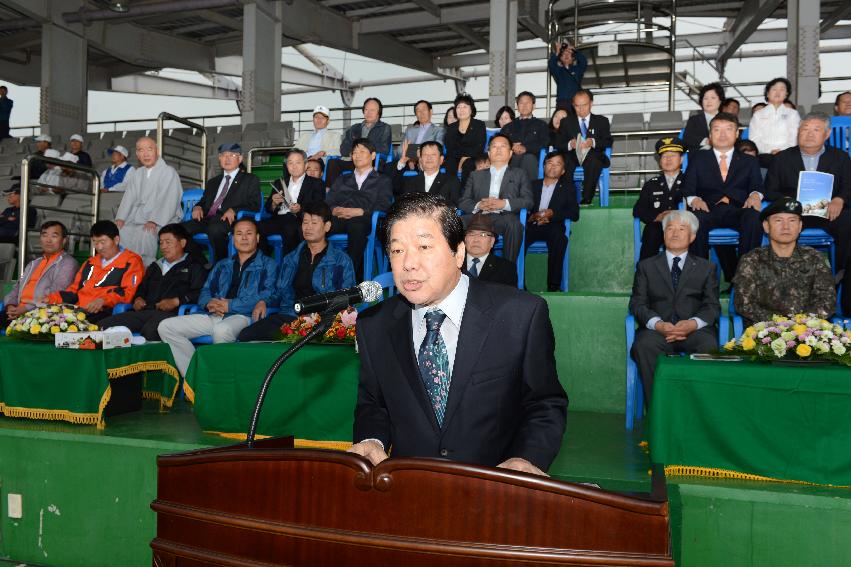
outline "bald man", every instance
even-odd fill
[[[122,245],[140,255],[146,267],[155,260],[158,246],[157,232],[164,226],[178,221],[182,218],[181,201],[183,191],[177,171],[166,164],[160,156],[156,142],[151,137],[142,137],[137,141],[135,149],[136,156],[141,166],[126,175],[124,183],[126,188],[114,222],[119,227]]]

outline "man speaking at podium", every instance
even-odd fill
[[[507,286],[471,279],[461,272],[465,256],[463,224],[443,198],[429,193],[409,193],[397,200],[386,216],[385,240],[395,284],[400,293],[359,315],[357,338],[361,361],[359,390],[354,422],[354,444],[350,450],[377,464],[389,456],[444,458],[544,475],[560,448],[566,421],[567,397],[557,377],[554,355],[554,337],[545,300]]]

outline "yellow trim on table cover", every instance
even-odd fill
[[[791,484],[797,484],[813,486],[829,486],[837,488],[851,488],[850,486],[822,484],[798,480],[780,479],[724,469],[695,466],[675,465],[665,465],[665,476],[690,476],[703,478],[730,479]]]
[[[59,420],[77,424],[96,425],[98,429],[103,429],[105,425],[102,414],[111,397],[111,386],[107,386],[101,398],[97,413],[79,413],[65,410],[15,407],[7,406],[0,401],[0,413],[9,417],[34,419],[39,420]],[[169,399],[163,398],[161,392],[143,391],[143,399],[159,399],[162,406],[171,407],[179,384],[179,375],[177,369],[163,361],[147,361],[107,370],[107,378],[111,380],[141,372],[157,370],[175,378],[175,385]]]
[[[295,448],[311,448],[328,449],[344,451],[348,449],[352,446],[352,442],[340,441],[314,440],[302,439],[296,438],[294,441]],[[225,438],[243,441],[247,440],[247,434],[243,433],[238,433],[211,431],[204,431],[204,433],[217,435]],[[266,439],[271,436],[257,434],[254,438],[258,439]]]

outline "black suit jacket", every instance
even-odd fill
[[[241,210],[260,211],[261,199],[260,181],[258,177],[240,170],[236,174],[220,207],[217,214],[218,218],[231,207],[236,213]],[[221,173],[206,182],[203,195],[196,205],[201,207],[205,216],[215,201],[219,186],[225,174]]]
[[[518,282],[518,277],[516,264],[491,252],[488,255],[485,261],[478,269],[478,280],[508,285],[516,287]],[[465,256],[464,272],[467,273],[466,267],[469,259],[468,255]]]
[[[681,188],[684,174],[679,173],[672,187],[668,188],[667,182],[664,173],[650,179],[643,185],[638,199],[633,208],[633,216],[639,219],[646,224],[653,223],[660,212],[677,209],[683,198]]]
[[[457,175],[450,175],[446,173],[438,173],[431,186],[429,192],[438,194],[444,197],[452,207],[456,207],[461,195],[461,187]],[[411,171],[406,169],[400,170],[396,169],[394,175],[393,183],[394,187],[394,195],[400,195],[406,193],[421,192],[425,192],[425,177],[423,171],[417,170],[417,176],[404,176],[405,171]]]
[[[787,196],[796,199],[799,173],[805,169],[799,146],[795,146],[779,152],[772,161],[765,180],[765,198],[769,200],[775,200],[783,196]],[[846,207],[851,205],[851,158],[847,153],[832,147],[827,147],[818,162],[817,171],[834,174],[833,197],[839,197],[844,199]]]
[[[322,180],[305,175],[297,201],[297,204],[304,206],[306,203],[325,200],[326,191]],[[282,203],[276,207],[272,202],[272,197],[273,191],[267,198],[264,206],[265,210],[271,214],[276,214],[279,208],[286,206]],[[279,179],[274,181],[273,185],[278,191],[283,192],[289,183],[289,177],[283,180]]]
[[[683,142],[688,152],[691,154],[700,150],[700,146],[703,139],[708,138],[709,132],[705,114],[702,110],[699,113],[691,116],[687,120],[683,134]]]
[[[720,169],[713,149],[698,151],[690,155],[689,162],[682,188],[683,197],[697,196],[704,200],[711,210],[725,195],[729,198],[733,206],[741,207],[753,191],[763,192],[762,178],[757,158],[737,151],[731,151],[726,182],[722,180]]]
[[[354,172],[346,175],[342,175],[336,179],[325,199],[331,210],[337,206],[363,209],[365,215],[371,215],[374,210],[385,211],[389,208],[393,198],[392,183],[388,177],[377,172],[372,169],[359,190]]]
[[[443,457],[492,467],[511,457],[525,458],[543,470],[547,469],[560,449],[566,421],[567,397],[558,379],[554,356],[554,338],[546,302],[540,297],[506,286],[471,279],[457,346],[445,416],[442,427],[438,424],[419,372],[412,336],[412,306],[399,294],[359,314],[357,340],[362,364],[354,423],[354,442],[372,438],[380,440],[394,457]]]
[[[564,176],[558,180],[550,201],[548,208],[553,210],[553,216],[550,220],[551,224],[557,222],[562,223],[566,219],[573,221],[578,221],[580,212],[577,200],[575,187],[572,181],[567,181]],[[540,208],[543,186],[543,179],[539,179],[531,182],[531,190],[533,195],[534,203],[530,213],[537,212]]]
[[[590,150],[596,154],[602,162],[604,167],[608,167],[610,163],[608,158],[605,154],[605,150],[613,145],[613,140],[611,133],[609,120],[604,116],[598,115],[591,113],[588,122],[588,134],[587,139],[595,139],[595,147]],[[557,148],[565,153],[576,151],[574,150],[569,150],[568,145],[571,140],[575,140],[580,133],[579,120],[576,114],[571,114],[561,120],[559,131],[557,138]]]
[[[445,165],[447,172],[452,173],[457,171],[459,161],[463,157],[473,158],[486,152],[485,145],[487,138],[487,129],[484,121],[473,118],[465,134],[461,134],[458,121],[447,127],[444,137],[444,142],[446,153]]]
[[[520,143],[524,145],[527,152],[537,157],[542,148],[549,146],[549,125],[541,119],[535,117],[531,117],[527,119],[516,119],[509,123],[501,129],[501,133],[508,135],[513,143]]]
[[[676,290],[674,290],[667,262],[667,255],[663,253],[641,261],[637,265],[629,307],[642,330],[653,317],[659,317],[666,322],[671,322],[674,313],[682,321],[696,316],[706,322],[709,329],[713,328],[717,323],[720,313],[719,293],[715,267],[712,262],[688,253]]]

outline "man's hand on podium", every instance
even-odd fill
[[[502,468],[542,476],[549,476],[543,471],[525,459],[519,458],[511,458],[498,465],[498,468]]]
[[[347,451],[366,457],[373,465],[377,465],[389,457],[380,443],[374,440],[365,440],[353,445]]]

